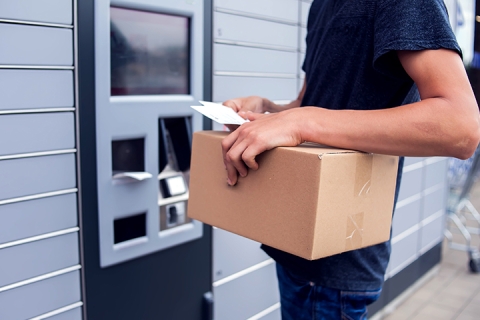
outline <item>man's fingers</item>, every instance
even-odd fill
[[[253,170],[257,170],[258,168],[258,164],[255,159],[257,155],[264,151],[258,151],[255,147],[250,146],[243,152],[242,157],[243,162],[251,169]]]
[[[248,174],[248,170],[244,163],[242,159],[242,155],[247,145],[238,141],[238,131],[235,131],[222,140],[222,149],[224,162],[227,173],[227,180],[228,184],[233,186],[237,183],[238,175],[239,174],[244,177]]]
[[[249,120],[251,121],[254,121],[267,116],[268,115],[260,113],[246,112],[244,118]]]
[[[246,176],[248,172],[248,168],[247,167],[243,161],[242,156],[244,152],[247,147],[247,145],[244,141],[240,142],[237,140],[234,144],[226,154],[225,156],[225,160],[234,167],[240,176],[244,177]],[[227,170],[228,172],[228,167]]]
[[[238,101],[232,100],[228,100],[224,102],[223,101],[223,105],[229,107],[234,110],[237,114],[240,109],[240,105],[236,102]]]
[[[232,186],[236,184],[237,176],[237,172],[235,168],[227,158],[227,154],[231,147],[235,142],[238,136],[237,132],[232,132],[226,137],[221,141],[222,149],[223,159],[226,171],[227,171],[227,183]]]

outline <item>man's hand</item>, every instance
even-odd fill
[[[268,100],[258,96],[251,96],[245,97],[237,98],[225,101],[223,104],[224,105],[231,108],[241,116],[245,119],[247,119],[247,113],[263,113],[265,112],[264,108],[264,104],[270,103]],[[238,127],[238,125],[225,125],[231,131],[235,131]]]
[[[302,122],[301,113],[301,109],[294,109],[267,115],[250,112],[246,112],[246,117],[250,122],[244,124],[222,140],[222,146],[224,162],[227,172],[227,183],[232,186],[237,183],[238,175],[244,177],[248,174],[248,169],[257,170],[259,164],[255,161],[256,156],[267,150],[280,146],[295,146],[299,144],[303,141],[300,134],[299,126]]]
[[[245,97],[228,100],[222,104],[226,106],[232,108],[235,112],[239,113],[242,117],[246,118],[246,112],[261,113],[265,112],[264,108],[264,104],[267,100],[263,98],[258,96],[248,96],[250,97]]]

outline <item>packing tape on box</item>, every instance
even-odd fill
[[[356,160],[356,165],[354,191],[354,197],[366,197],[369,195],[371,186],[373,165],[373,154],[364,154]],[[352,214],[347,217],[347,225],[346,236],[345,251],[356,249],[362,247],[363,241],[363,235],[364,211],[359,213]]]
[[[347,217],[347,229],[346,240],[345,251],[356,249],[362,247],[363,241],[363,234],[364,212],[359,212],[361,213],[352,214]]]
[[[355,182],[354,189],[354,196],[357,197],[364,196],[368,195],[370,190],[371,184],[373,165],[373,154],[365,154],[357,159],[356,164]]]

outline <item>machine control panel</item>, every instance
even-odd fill
[[[95,2],[96,114],[100,256],[101,266],[105,267],[188,242],[202,237],[202,223],[187,218],[189,172],[192,132],[202,129],[202,118],[189,107],[203,98],[203,1],[149,0],[101,0]]]

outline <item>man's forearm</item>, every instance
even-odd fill
[[[310,141],[338,147],[375,153],[411,156],[452,156],[464,159],[470,157],[478,145],[479,134],[479,117],[477,113],[455,108],[446,101],[439,98],[431,98],[412,104],[390,109],[366,111],[344,110],[330,110],[314,107],[305,107],[296,111],[302,113],[301,118],[306,120],[298,126],[302,140]]]

